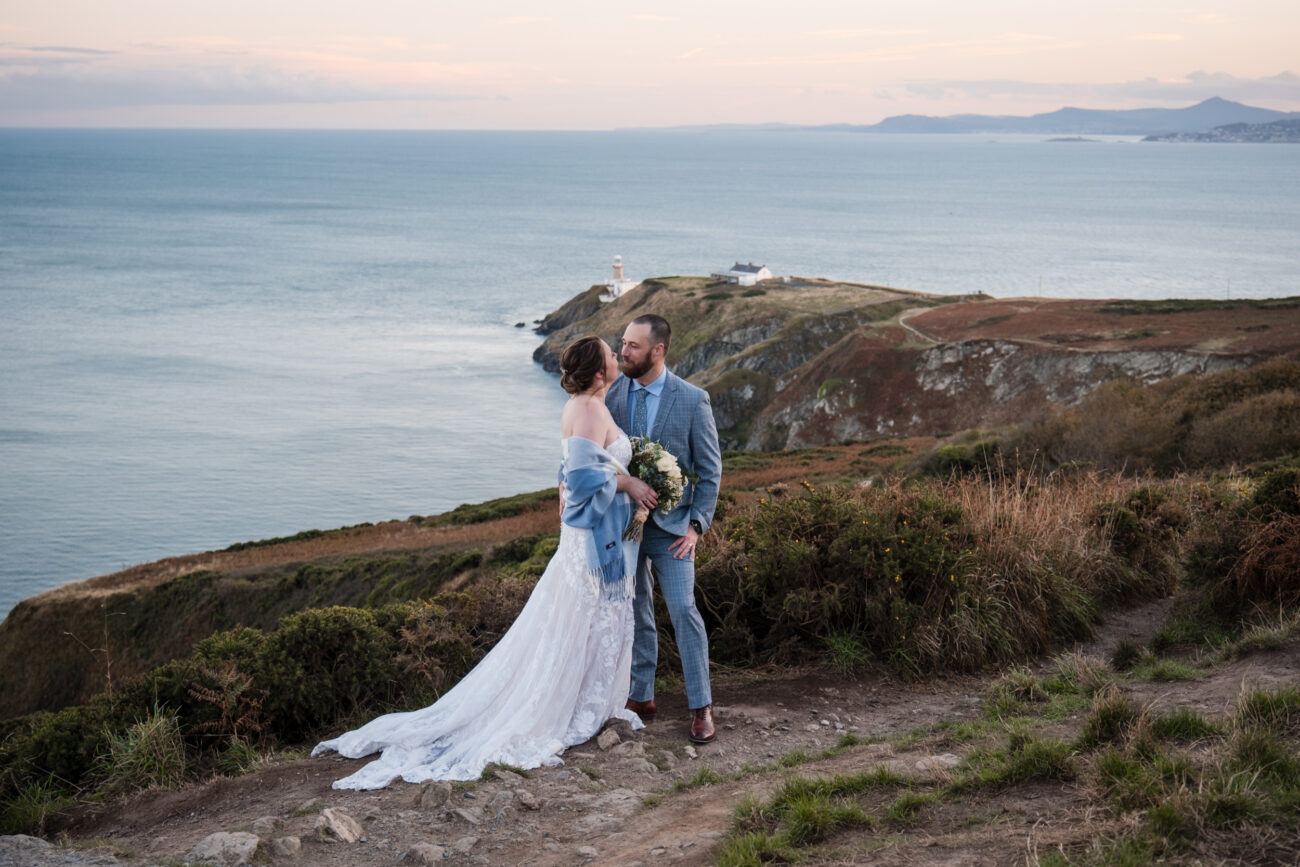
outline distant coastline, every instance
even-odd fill
[[[1222,143],[1300,143],[1300,118],[1287,118],[1267,123],[1259,124],[1237,123],[1217,127],[1207,132],[1183,132],[1148,136],[1142,141],[1155,142],[1199,142]]]
[[[1086,109],[1067,107],[1051,112],[1025,116],[995,116],[970,114],[947,116],[900,115],[889,117],[876,124],[850,124],[802,125],[778,123],[705,125],[659,128],[660,131],[832,132],[870,134],[1033,134],[1071,136],[1106,135],[1164,136],[1187,133],[1199,134],[1228,125],[1259,125],[1282,121],[1300,121],[1300,114],[1246,105],[1216,97],[1188,107],[1117,110]]]

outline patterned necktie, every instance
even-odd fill
[[[632,426],[632,436],[643,438],[647,436],[647,412],[646,401],[647,389],[641,388],[636,390]]]

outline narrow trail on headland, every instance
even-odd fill
[[[56,829],[68,845],[25,856],[30,864],[173,864],[207,836],[221,832],[256,832],[266,853],[286,838],[299,846],[299,855],[266,858],[333,867],[366,864],[427,863],[434,855],[456,863],[551,865],[579,864],[714,863],[719,841],[732,830],[737,804],[770,796],[789,776],[820,777],[860,773],[882,766],[918,784],[942,782],[969,747],[937,737],[898,740],[901,735],[982,718],[984,691],[996,675],[950,676],[910,685],[876,675],[841,680],[816,671],[720,672],[715,681],[719,734],[715,743],[692,747],[685,737],[686,706],[680,694],[662,694],[660,716],[640,733],[621,725],[564,754],[565,766],[518,774],[502,768],[473,784],[396,784],[377,792],[334,791],[329,784],[360,765],[336,756],[273,760],[254,774],[171,790],[151,790],[117,804],[81,808]],[[922,826],[850,835],[856,863],[868,851],[873,864],[1008,863],[1034,851],[1081,844],[1113,828],[1113,821],[1076,797],[1065,784],[1038,782],[983,796],[961,816],[947,816],[942,807]],[[1243,683],[1271,684],[1300,682],[1300,643],[1230,663],[1202,681],[1132,685],[1135,695],[1163,706],[1189,706],[1211,717],[1226,715]],[[1103,657],[1121,640],[1147,640],[1169,610],[1164,600],[1113,613],[1097,637],[1075,651]],[[325,809],[344,811],[363,826],[363,839],[352,843],[322,841],[315,830]],[[1078,718],[1056,723],[1062,737],[1074,737]],[[852,734],[860,742],[842,747],[844,734]]]

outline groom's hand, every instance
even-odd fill
[[[688,527],[686,534],[678,539],[669,547],[669,551],[672,552],[674,559],[693,559],[699,535],[693,527]]]

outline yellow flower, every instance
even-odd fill
[[[901,577],[900,575],[896,575],[894,579],[896,583],[900,581]]]

